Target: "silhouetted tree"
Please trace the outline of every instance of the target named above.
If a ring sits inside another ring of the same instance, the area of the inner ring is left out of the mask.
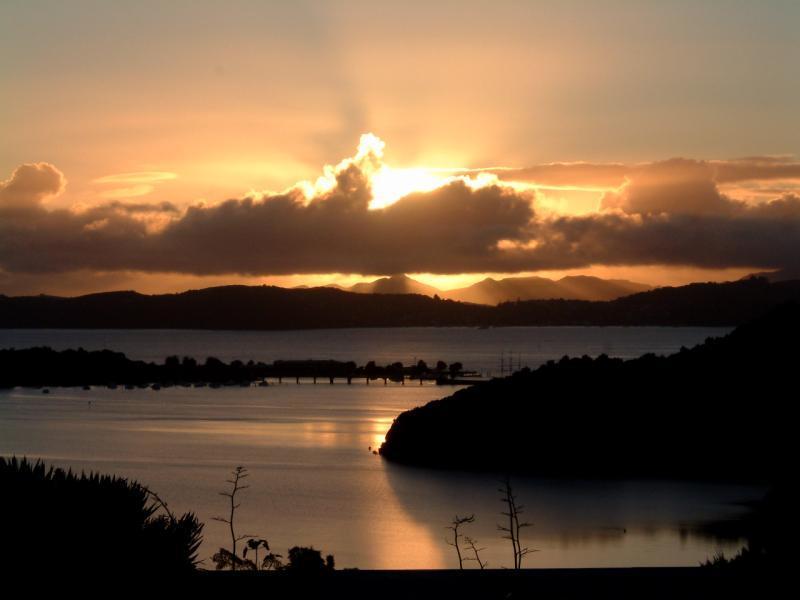
[[[446,540],[446,543],[454,547],[457,555],[459,565],[459,569],[463,569],[463,560],[459,541],[462,535],[459,531],[460,526],[467,524],[473,523],[475,519],[473,515],[465,517],[460,517],[456,515],[451,522],[451,525],[446,528],[453,532],[452,542]]]
[[[523,511],[523,506],[517,504],[516,498],[512,488],[510,477],[506,477],[503,483],[503,487],[498,489],[501,494],[501,500],[506,506],[506,510],[500,513],[507,518],[509,524],[505,525],[498,524],[498,530],[505,534],[503,537],[510,540],[513,549],[514,569],[520,569],[525,555],[535,551],[522,546],[521,539],[521,530],[532,525],[529,523],[520,521],[519,516]]]
[[[232,479],[225,480],[231,485],[230,491],[223,491],[219,494],[229,498],[230,506],[229,517],[214,517],[214,520],[227,524],[229,528],[231,539],[231,551],[221,549],[213,558],[217,565],[217,569],[221,569],[227,566],[234,570],[243,564],[242,560],[237,557],[237,543],[250,536],[236,534],[234,525],[235,511],[241,506],[236,501],[236,495],[241,491],[250,487],[241,483],[249,475],[246,468],[242,466],[237,466],[231,473]]]
[[[463,366],[461,362],[455,362],[450,364],[449,371],[451,378],[457,377],[463,370]]]

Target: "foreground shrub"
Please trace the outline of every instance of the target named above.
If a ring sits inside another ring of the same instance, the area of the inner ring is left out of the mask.
[[[288,571],[304,574],[313,574],[326,572],[334,570],[335,566],[334,557],[328,554],[323,561],[323,559],[320,551],[310,547],[303,547],[295,546],[289,549],[288,554],[289,561],[285,568]]]
[[[80,473],[45,466],[41,461],[0,457],[0,556],[4,570],[83,571],[92,571],[105,574],[115,572],[145,572],[151,574],[179,574],[193,571],[197,564],[197,551],[201,542],[202,525],[192,512],[176,518],[160,499],[139,483],[114,476]]]

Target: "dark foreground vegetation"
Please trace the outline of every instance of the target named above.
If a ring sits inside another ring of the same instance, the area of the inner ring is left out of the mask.
[[[672,288],[662,288],[609,301],[541,300],[509,302],[494,306],[471,304],[412,294],[360,294],[327,288],[289,289],[267,286],[255,287],[231,286],[189,291],[180,294],[144,295],[133,292],[110,292],[71,298],[47,296],[25,297],[0,297],[0,328],[65,328],[260,329],[269,330],[362,327],[444,326],[603,325],[682,325],[731,326],[746,321],[788,300],[800,301],[800,281],[770,282],[760,277],[736,282],[696,284]]]
[[[180,575],[195,572],[203,526],[193,514],[174,515],[158,496],[139,483],[108,475],[76,473],[46,466],[39,462],[0,457],[0,569],[7,575],[20,571],[115,574],[137,572],[159,575]]]
[[[217,561],[217,570],[209,570],[198,563],[197,552],[203,527],[191,513],[176,517],[162,499],[142,485],[116,477],[95,474],[81,475],[23,460],[0,458],[0,574],[8,590],[24,581],[26,595],[35,594],[43,585],[56,586],[63,592],[77,590],[117,595],[120,590],[143,592],[160,597],[172,592],[184,597],[217,597],[245,592],[279,598],[377,598],[388,599],[461,598],[500,599],[537,597],[702,598],[749,594],[753,597],[770,597],[780,589],[780,569],[789,561],[776,562],[774,550],[790,549],[788,530],[783,526],[797,503],[784,497],[778,513],[772,500],[763,504],[745,526],[751,539],[749,549],[731,562],[719,557],[710,568],[556,569],[511,570],[493,569],[418,571],[335,571],[333,558],[309,547],[291,547],[284,560],[271,552],[265,539],[249,539],[240,553],[228,552],[228,560]],[[236,468],[228,495],[232,508],[238,506],[237,493],[246,489],[246,469]],[[247,536],[236,536],[232,517],[222,521],[230,526],[234,545]],[[180,578],[179,587],[164,586],[167,578]]]
[[[405,379],[455,381],[465,373],[460,362],[448,364],[442,361],[430,366],[421,360],[409,367],[398,362],[382,366],[371,361],[362,367],[351,361],[317,360],[295,361],[276,361],[270,365],[261,362],[233,360],[229,364],[211,356],[201,363],[190,357],[168,356],[162,365],[129,359],[122,353],[108,350],[88,351],[81,348],[56,351],[46,346],[26,349],[0,349],[0,389],[16,387],[116,385],[135,386],[156,385],[160,387],[195,384],[216,386],[225,385],[249,385],[255,381],[265,386],[267,378],[280,379],[318,378],[332,382],[336,379],[345,380],[349,383],[356,379],[368,380],[401,381]]]
[[[773,597],[778,593],[794,557],[793,538],[787,525],[793,519],[798,497],[779,487],[740,521],[709,525],[719,535],[748,539],[748,546],[732,560],[719,556],[702,568],[542,569],[487,569],[484,564],[472,570],[388,571],[335,570],[333,557],[310,547],[291,547],[285,557],[272,553],[267,540],[236,534],[235,515],[240,493],[246,490],[247,469],[236,467],[224,496],[230,501],[230,513],[217,519],[230,528],[232,548],[221,548],[213,558],[216,568],[213,572],[196,559],[203,526],[191,513],[176,517],[161,498],[142,485],[112,476],[75,474],[24,460],[0,458],[0,573],[7,587],[25,582],[27,592],[38,590],[46,583],[63,591],[104,592],[122,589],[150,594],[210,597],[243,593],[292,598],[375,598],[419,600],[429,598],[500,599],[538,597],[581,598],[590,597],[645,598]],[[458,524],[451,528],[458,548]],[[164,586],[169,578],[179,587]],[[520,546],[519,559],[528,549]]]
[[[745,539],[748,544],[737,554],[729,557],[719,555],[707,561],[704,566],[708,568],[742,571],[786,572],[796,564],[796,529],[793,525],[797,517],[796,512],[800,501],[796,473],[787,476],[770,490],[763,499],[755,503],[741,518],[719,522],[710,523],[706,525],[707,532],[719,538]]]
[[[481,383],[401,414],[394,422],[379,453],[389,460],[419,466],[526,473],[555,477],[665,477],[776,481],[794,469],[794,441],[796,432],[798,341],[800,337],[800,305],[788,303],[726,335],[667,357],[648,355],[626,361],[605,357],[564,358],[546,364],[534,371],[523,370],[507,378]]]

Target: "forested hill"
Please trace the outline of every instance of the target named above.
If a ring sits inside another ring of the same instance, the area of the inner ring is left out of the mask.
[[[651,354],[627,361],[602,356],[563,359],[549,362],[534,371],[524,369],[507,378],[490,380],[461,390],[448,397],[402,413],[393,422],[379,453],[396,462],[420,466],[501,472],[525,472],[548,477],[640,477],[776,481],[795,471],[793,461],[796,432],[796,350],[800,329],[800,304],[786,304],[722,337],[666,357]]]
[[[0,328],[185,328],[208,329],[301,329],[355,327],[563,325],[734,325],[748,320],[786,301],[800,299],[800,281],[769,282],[762,277],[729,283],[709,283],[658,289],[604,302],[565,300],[538,300],[504,303],[496,307],[471,304],[411,294],[358,294],[330,288],[290,289],[268,286],[228,286],[189,291],[177,294],[145,295],[134,292],[111,292],[68,298],[50,296],[0,297]]]

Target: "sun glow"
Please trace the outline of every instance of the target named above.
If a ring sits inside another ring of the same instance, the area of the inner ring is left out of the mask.
[[[382,208],[395,202],[406,195],[416,192],[428,192],[447,184],[452,178],[435,173],[424,168],[414,168],[396,169],[383,165],[371,178],[371,182],[373,199],[371,203],[371,208]]]
[[[397,168],[389,166],[384,160],[385,142],[370,132],[361,136],[356,154],[334,165],[326,165],[321,176],[314,182],[304,181],[297,184],[296,188],[300,189],[308,200],[326,194],[336,187],[338,174],[352,165],[356,165],[369,179],[372,196],[370,209],[382,209],[410,194],[429,192],[455,181],[461,181],[471,188],[476,189],[490,185],[503,185],[510,188],[529,187],[515,182],[500,182],[497,175],[485,172],[470,173],[468,169],[444,169],[423,167]]]

